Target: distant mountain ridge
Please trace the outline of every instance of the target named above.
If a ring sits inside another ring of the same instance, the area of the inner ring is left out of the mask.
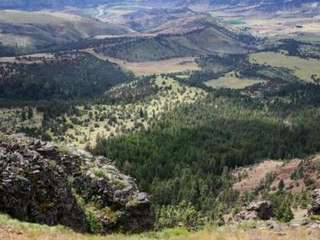
[[[280,9],[288,7],[299,7],[304,4],[311,3],[320,3],[320,1],[318,0],[211,0],[210,3],[213,4],[233,5],[240,5],[238,4],[245,5],[257,5],[261,7],[276,7]]]
[[[109,23],[105,23],[84,16],[80,16],[59,12],[37,11],[4,10],[0,10],[0,44],[17,50],[23,53],[54,46],[58,44],[64,44],[77,41],[101,34],[112,35],[125,34],[131,31],[127,27]],[[2,56],[8,54],[8,50],[0,52]]]
[[[155,5],[180,6],[185,6],[202,3],[202,4],[219,5],[233,5],[237,4],[246,5],[258,5],[266,7],[277,7],[281,8],[286,7],[297,7],[307,3],[320,3],[320,0],[197,0],[193,1],[187,0],[166,0],[162,1],[158,0],[96,0],[36,0],[38,1],[30,0],[0,0],[0,9],[23,9],[34,10],[46,8],[50,9],[54,9],[63,8],[67,6],[79,7],[88,6],[92,6],[102,4],[119,4],[123,3],[144,4]]]

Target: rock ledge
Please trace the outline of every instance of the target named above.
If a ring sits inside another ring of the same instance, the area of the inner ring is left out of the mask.
[[[58,147],[50,143],[32,139],[18,139],[0,137],[0,212],[6,213],[21,220],[50,225],[55,225],[59,224],[67,226],[77,231],[107,233],[114,231],[130,231],[135,232],[144,230],[152,227],[154,220],[148,195],[139,191],[134,179],[120,173],[106,158],[93,156],[87,152],[67,149],[62,150]]]

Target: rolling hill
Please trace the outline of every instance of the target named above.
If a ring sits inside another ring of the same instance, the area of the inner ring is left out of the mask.
[[[242,53],[248,52],[255,40],[251,35],[243,35],[229,30],[210,18],[204,17],[200,18],[195,18],[190,21],[186,20],[180,24],[167,23],[157,29],[160,33],[154,35],[136,38],[130,38],[124,41],[108,45],[98,44],[95,50],[108,56],[135,62],[144,61],[152,61],[166,59],[176,57],[184,57],[197,56],[209,54]]]
[[[31,12],[11,10],[0,11],[0,42],[2,45],[17,49],[22,52],[36,50],[58,44],[68,43],[91,37],[99,34],[114,35],[124,34],[129,32],[129,29],[125,27],[113,24],[103,23],[97,20],[59,12]]]

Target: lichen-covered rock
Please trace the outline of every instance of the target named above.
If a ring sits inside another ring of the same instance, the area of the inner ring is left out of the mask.
[[[65,181],[67,177],[62,168],[46,159],[41,156],[40,153],[34,150],[35,145],[26,146],[14,145],[9,145],[0,141],[0,210],[20,219],[40,223],[51,225],[62,224],[84,232],[87,226],[85,215],[81,208],[78,206],[69,186],[67,186]]]
[[[309,215],[320,215],[320,189],[316,189],[312,192],[311,196],[312,198],[311,207],[308,212]]]
[[[154,221],[149,199],[147,194],[139,192],[134,179],[122,174],[106,159],[102,157],[95,157],[87,152],[67,149],[62,150],[50,143],[34,140],[25,139],[17,141],[10,139],[0,140],[0,211],[22,220],[52,225],[60,224],[68,226],[79,231],[87,231],[105,233],[117,230],[128,231],[140,231],[150,228]]]
[[[246,220],[257,220],[258,218],[257,213],[255,212],[245,210],[243,211],[242,211],[235,215],[235,220],[238,222]]]
[[[239,212],[241,213],[236,214],[235,219],[236,221],[249,220],[268,220],[272,218],[273,216],[273,210],[272,205],[270,201],[257,201],[259,202],[254,202],[250,203],[248,207],[243,211]]]

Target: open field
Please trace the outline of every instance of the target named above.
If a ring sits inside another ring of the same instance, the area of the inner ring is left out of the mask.
[[[115,63],[119,65],[125,69],[132,71],[135,75],[140,76],[157,74],[168,73],[184,72],[189,71],[195,71],[200,69],[195,61],[195,58],[191,57],[186,57],[184,58],[174,58],[166,60],[155,61],[139,62],[129,62],[117,59],[112,58],[108,58],[108,60]]]
[[[205,82],[206,85],[213,88],[227,88],[238,89],[242,89],[255,84],[261,83],[265,82],[263,80],[244,78],[240,78],[236,76],[234,72],[231,72],[220,78],[219,79],[215,79]]]
[[[251,54],[249,59],[251,63],[255,63],[263,65],[268,65],[274,67],[279,67],[286,68],[292,71],[295,75],[301,79],[309,82],[313,82],[312,75],[316,78],[320,78],[320,61],[315,59],[305,59],[298,57],[284,55],[286,54],[271,52],[263,52]]]
[[[306,35],[316,35],[318,38],[309,39],[314,42],[319,42],[319,30],[320,24],[319,11],[315,10],[313,14],[307,14],[311,10],[311,6],[305,6],[305,11],[301,9],[297,11],[281,11],[280,9],[271,13],[266,12],[256,9],[257,5],[255,6],[233,6],[214,10],[210,12],[212,16],[223,18],[223,22],[230,25],[234,30],[244,30],[248,31],[255,36],[262,37],[270,37],[274,39],[291,38],[300,38]]]
[[[279,37],[297,36],[301,34],[311,34],[311,33],[319,35],[320,19],[318,18],[289,18],[285,17],[263,18],[256,18],[248,18],[244,20],[245,24],[244,25],[250,28],[250,32],[258,36]]]
[[[124,70],[132,71],[135,75],[140,76],[167,73],[185,72],[190,71],[195,71],[200,69],[198,65],[195,61],[196,58],[192,57],[173,58],[165,60],[154,61],[138,62],[130,62],[123,60],[105,56],[101,54],[97,53],[91,49],[87,49],[83,51],[91,54],[102,60],[107,60],[116,64],[120,65]]]

